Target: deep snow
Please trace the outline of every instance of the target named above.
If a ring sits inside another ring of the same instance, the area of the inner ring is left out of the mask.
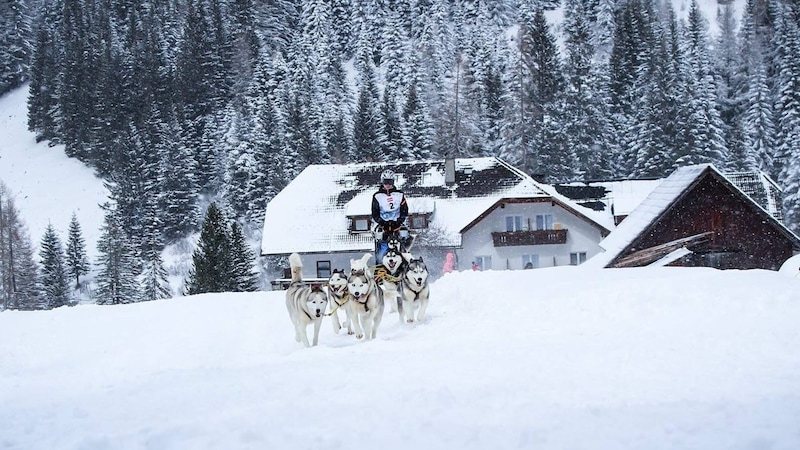
[[[334,335],[329,318],[323,324],[319,346],[305,350],[295,341],[281,291],[240,294],[210,294],[114,307],[87,305],[41,312],[4,311],[0,318],[0,447],[8,449],[350,449],[354,448],[495,449],[800,449],[800,280],[773,272],[675,268],[601,269],[562,267],[521,271],[460,272],[448,274],[433,284],[429,317],[421,324],[402,324],[387,311],[376,341],[358,341],[349,335]]]

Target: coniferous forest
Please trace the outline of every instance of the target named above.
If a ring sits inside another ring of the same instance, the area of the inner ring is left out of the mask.
[[[249,234],[259,229],[266,203],[308,164],[431,159],[445,157],[498,156],[546,182],[667,176],[677,166],[709,162],[726,171],[764,170],[784,188],[784,219],[789,226],[800,231],[800,0],[748,0],[742,15],[728,2],[719,1],[716,17],[703,17],[695,0],[686,0],[686,20],[680,20],[671,0],[155,0],[5,0],[0,6],[0,94],[30,82],[28,126],[38,139],[65,146],[67,154],[91,166],[107,181],[111,194],[105,235],[143,267],[158,262],[157,249],[201,230],[203,207],[213,200]],[[557,8],[564,14],[557,24],[547,18]]]

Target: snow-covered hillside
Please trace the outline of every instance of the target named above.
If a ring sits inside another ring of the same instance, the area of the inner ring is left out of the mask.
[[[5,449],[124,449],[439,449],[758,449],[791,450],[800,448],[800,280],[772,272],[674,268],[642,269],[561,268],[520,271],[450,273],[433,284],[429,318],[419,325],[402,324],[387,311],[376,341],[362,342],[345,335],[334,335],[328,319],[323,324],[320,346],[304,350],[294,340],[281,292],[204,295],[113,307],[87,305],[40,312],[5,311],[0,316],[0,445]]]
[[[51,147],[45,142],[36,143],[34,134],[27,130],[27,102],[28,90],[27,86],[0,97],[0,135],[2,139],[0,146],[0,178],[14,195],[14,202],[29,230],[33,244],[38,246],[49,223],[65,241],[73,211],[76,215],[86,240],[87,252],[92,261],[96,255],[96,244],[104,218],[99,205],[107,201],[108,192],[101,179],[97,178],[92,170],[77,160],[66,156],[63,145]]]

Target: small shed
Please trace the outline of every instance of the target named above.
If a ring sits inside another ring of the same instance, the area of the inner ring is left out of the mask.
[[[724,269],[779,269],[781,264],[800,250],[800,239],[765,207],[771,203],[761,199],[754,199],[712,165],[703,164],[679,168],[659,185],[599,246],[606,250],[589,263],[605,267],[632,267],[649,265],[670,255],[680,255],[668,263],[674,266],[697,266]]]

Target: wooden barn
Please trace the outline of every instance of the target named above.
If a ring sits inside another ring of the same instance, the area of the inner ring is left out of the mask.
[[[780,217],[780,191],[773,181],[763,174],[745,177],[741,174],[723,174],[712,165],[704,164],[680,168],[661,183],[600,245],[605,250],[591,263],[605,267],[634,267],[655,264],[663,265],[712,267],[722,269],[761,269],[778,270],[784,262],[800,250],[800,238],[782,224]]]

